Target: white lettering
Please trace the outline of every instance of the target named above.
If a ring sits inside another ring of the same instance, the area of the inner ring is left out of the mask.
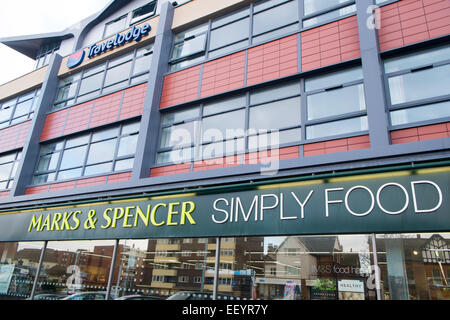
[[[393,215],[400,214],[406,210],[408,206],[409,202],[409,196],[407,190],[401,185],[397,183],[391,182],[383,185],[378,189],[376,197],[378,205],[382,211],[388,214]],[[388,186],[396,186],[400,188],[404,193],[406,198],[405,200],[405,204],[401,210],[397,211],[391,211],[387,210],[381,205],[380,196],[381,193],[383,189],[387,187]]]
[[[346,209],[353,215],[358,216],[365,216],[369,214],[370,214],[374,207],[375,203],[374,195],[373,194],[370,189],[364,186],[355,186],[350,189],[347,192],[345,196],[345,201],[344,201]],[[371,204],[369,210],[363,213],[357,213],[351,210],[348,203],[348,199],[350,194],[353,190],[358,189],[358,188],[366,190],[370,194],[371,200]]]
[[[326,217],[329,217],[329,204],[338,203],[342,203],[342,200],[329,200],[328,193],[330,191],[341,191],[344,189],[342,188],[332,188],[330,189],[325,189],[325,193]]]
[[[412,193],[413,199],[414,208],[416,213],[421,213],[432,212],[438,210],[442,204],[442,192],[439,186],[435,183],[431,181],[428,181],[425,180],[421,181],[415,181],[411,182]],[[438,204],[434,207],[430,209],[420,209],[418,208],[415,185],[418,184],[429,184],[435,187],[438,193],[439,197]]]
[[[292,195],[299,205],[300,205],[301,209],[301,219],[304,219],[304,207],[309,200],[312,195],[314,191],[315,190],[311,190],[307,197],[306,198],[303,203],[300,201],[294,192],[291,192]]]

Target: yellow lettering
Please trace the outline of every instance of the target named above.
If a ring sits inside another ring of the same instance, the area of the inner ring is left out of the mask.
[[[106,225],[102,225],[101,227],[102,229],[106,229],[110,227],[112,220],[109,216],[108,213],[114,210],[112,208],[109,208],[105,209],[105,210],[103,214],[104,219],[108,222],[107,223]]]
[[[115,228],[116,228],[117,222],[119,219],[123,218],[125,211],[122,207],[117,207],[119,208],[115,208],[114,211],[112,226],[110,227]]]
[[[32,216],[32,219],[29,226],[28,231],[29,232],[31,232],[32,229],[36,228],[37,231],[40,231],[41,223],[42,223],[42,219],[43,215],[41,214],[37,220],[35,215]]]
[[[69,223],[69,218],[72,216],[73,212],[65,212],[62,219],[61,226],[61,230],[69,230],[71,229]]]
[[[163,203],[158,203],[160,204],[155,205],[152,210],[151,213],[151,221],[154,226],[161,226],[165,224],[165,221],[160,222],[162,223],[157,223],[155,219],[156,212],[158,208],[162,206],[167,207],[167,205]]]
[[[78,229],[78,228],[80,225],[80,221],[77,216],[77,215],[83,213],[80,211],[76,211],[73,216],[72,219],[75,223],[75,226],[70,228],[70,230],[74,230]]]
[[[125,207],[125,214],[123,226],[125,228],[130,228],[133,226],[129,224],[128,223],[128,219],[133,217],[133,214],[129,211],[135,208],[135,206]]]
[[[168,215],[167,224],[167,225],[172,226],[178,225],[178,223],[176,222],[172,222],[172,216],[174,215],[178,215],[178,211],[174,211],[173,208],[173,207],[178,205],[181,204],[177,202],[175,203],[169,203]]]
[[[62,214],[60,213],[55,213],[53,217],[52,225],[51,226],[50,231],[58,230],[59,231],[60,229],[58,224],[62,217]]]
[[[41,226],[40,230],[38,231],[42,231],[45,228],[47,228],[48,231],[50,227],[50,222],[51,216],[52,215],[48,214]]]
[[[148,227],[150,215],[150,211],[151,205],[149,205],[148,204],[147,213],[145,216],[144,214],[139,206],[136,207],[136,213],[135,218],[134,227],[137,227],[138,223],[138,218],[139,218],[144,222],[145,226],[147,226]]]
[[[186,216],[191,224],[196,224],[195,220],[192,218],[191,214],[195,209],[195,203],[191,201],[187,201],[182,203],[182,208],[181,215],[182,213],[180,224],[183,225],[184,225],[186,221]],[[188,204],[190,206],[189,211],[187,208]]]

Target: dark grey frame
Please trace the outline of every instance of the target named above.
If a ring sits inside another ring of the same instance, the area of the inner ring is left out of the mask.
[[[37,103],[39,99],[40,92],[40,88],[39,88],[32,90],[25,93],[15,97],[16,98],[4,100],[0,105],[0,114],[3,109],[2,108],[4,104],[13,101],[11,100],[15,100],[14,105],[13,105],[8,108],[13,108],[10,118],[8,121],[4,121],[0,123],[0,129],[3,129],[32,119],[33,116],[36,108],[37,108]],[[32,100],[32,103],[30,108],[27,114],[26,118],[18,122],[14,122],[15,119],[19,119],[14,117],[14,116],[16,112],[17,106],[19,104],[19,100],[25,96],[29,95],[31,92],[33,95],[32,97],[20,102],[21,103],[22,103],[26,101]],[[3,127],[2,124],[7,122],[8,124],[7,125]]]

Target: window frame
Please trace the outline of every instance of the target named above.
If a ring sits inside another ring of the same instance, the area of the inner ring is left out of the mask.
[[[442,95],[436,96],[413,100],[395,104],[392,104],[391,92],[389,84],[389,79],[395,77],[410,74],[421,71],[434,69],[444,66],[450,66],[450,58],[442,60],[431,62],[422,63],[418,65],[410,66],[397,71],[390,72],[385,70],[385,66],[389,59],[396,58],[407,57],[412,51],[408,51],[396,54],[389,55],[383,58],[383,79],[384,83],[388,116],[388,130],[396,130],[401,129],[445,122],[450,122],[450,116],[440,118],[416,121],[410,121],[400,124],[393,125],[392,122],[391,113],[397,111],[423,107],[424,109],[428,106],[444,102],[450,102],[450,92]],[[413,51],[417,53],[429,51],[431,52],[435,49],[438,50],[447,46],[450,50],[450,42],[418,50]]]
[[[12,99],[7,99],[0,103],[0,111],[12,108],[12,110],[8,120],[0,121],[0,130],[32,119],[34,114],[36,110],[37,104],[40,98],[41,88],[36,89],[32,90],[18,96]],[[19,117],[15,117],[18,105],[27,101],[31,101],[31,105],[27,113]],[[22,101],[21,99],[29,95],[33,95],[32,96]],[[15,119],[26,118],[21,121],[14,122]],[[8,105],[6,109],[2,109],[5,104]],[[4,126],[2,125],[8,123]]]
[[[31,186],[43,185],[83,179],[94,177],[124,172],[128,172],[132,169],[115,170],[117,162],[122,160],[135,159],[136,151],[133,153],[119,156],[118,153],[122,139],[132,136],[139,135],[139,121],[134,120],[108,126],[105,126],[98,129],[65,137],[64,138],[41,144],[39,153],[32,176]],[[111,140],[116,140],[113,155],[111,159],[88,163],[88,160],[92,146],[93,145]],[[81,165],[72,166],[67,168],[61,168],[63,158],[66,151],[78,148],[86,146],[86,151]],[[39,170],[39,165],[43,157],[55,154],[59,152],[56,165],[54,169]],[[96,174],[84,175],[89,167],[111,163],[111,170]],[[93,136],[98,133],[115,128],[116,130],[115,136],[109,136],[93,141]],[[76,177],[63,179],[59,179],[61,172],[76,170],[81,169],[81,174]],[[72,146],[67,147],[67,142],[80,137],[88,136],[86,142]],[[37,178],[42,176],[54,174],[54,179],[46,182],[40,183],[35,182]],[[41,152],[44,145],[61,144],[60,148],[45,152]],[[124,127],[136,124],[136,129],[129,132],[123,133]]]
[[[106,23],[105,24],[103,31],[102,38],[103,39],[110,37],[119,32],[125,30],[125,29],[127,25],[127,20],[129,13],[127,13]],[[107,33],[107,26],[118,22],[122,20],[126,20],[124,22],[124,28],[121,29],[110,34]]]
[[[143,75],[149,74],[153,58],[152,57],[147,71],[141,71],[134,75],[134,70],[137,60],[150,55],[153,55],[153,43],[136,48],[136,49],[126,52],[119,56],[107,60],[101,63],[82,70],[66,77],[60,78],[53,103],[51,112],[59,110],[97,98],[107,94],[110,94],[147,81],[147,79],[140,79]],[[126,79],[105,86],[108,71],[120,65],[130,62],[131,61],[130,71]],[[83,80],[84,80],[102,73],[103,73],[100,86],[80,95],[80,91]],[[62,89],[71,87],[74,84],[74,95],[60,99],[57,99]],[[116,65],[110,67],[111,63],[126,56],[127,55],[131,56],[130,60],[123,61]],[[107,89],[115,86],[126,81],[124,85],[109,91]],[[141,49],[146,48],[147,47],[151,47],[148,52],[139,53]],[[64,83],[65,80],[71,77],[75,79],[67,83]],[[88,74],[93,70],[98,69],[94,74]],[[100,92],[95,95],[91,95],[97,91]],[[134,82],[135,79],[139,79],[138,81]]]
[[[9,170],[9,174],[7,179],[1,180],[0,181],[0,192],[11,190],[17,173],[18,167],[19,164],[22,156],[22,150],[18,150],[11,152],[7,152],[0,154],[0,166],[11,164],[11,169]],[[7,155],[14,155],[12,160],[1,162],[1,157],[5,156],[9,156]],[[5,188],[2,188],[1,185],[2,183],[6,183],[6,184]]]

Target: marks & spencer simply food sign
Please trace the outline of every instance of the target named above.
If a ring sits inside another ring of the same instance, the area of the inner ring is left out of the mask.
[[[216,193],[189,193],[170,196],[100,202],[76,205],[69,207],[39,209],[0,215],[0,241],[58,240],[136,238],[198,237],[268,235],[342,233],[437,231],[450,229],[449,183],[450,167],[385,173],[303,181],[280,184],[264,185],[239,191]]]

